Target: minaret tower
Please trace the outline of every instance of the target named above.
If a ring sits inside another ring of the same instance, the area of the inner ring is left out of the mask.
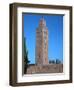
[[[43,17],[42,17],[39,22],[39,25],[36,31],[36,58],[35,56],[36,60],[36,64],[39,65],[48,65],[49,64],[48,57],[48,30],[46,26],[46,22]]]

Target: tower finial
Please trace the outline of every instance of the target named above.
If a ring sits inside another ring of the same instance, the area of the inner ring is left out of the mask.
[[[39,23],[39,26],[42,27],[46,26],[46,21],[44,20],[44,16],[42,16]]]

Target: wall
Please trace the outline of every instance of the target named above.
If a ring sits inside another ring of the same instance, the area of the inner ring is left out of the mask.
[[[74,86],[74,82],[71,84],[65,84],[51,85],[34,86],[18,87],[13,87],[9,86],[8,81],[9,83],[9,3],[11,3],[15,1],[16,2],[23,2],[38,3],[52,4],[67,5],[73,5],[73,11],[74,9],[74,0],[0,0],[0,90],[7,90],[5,89],[10,90],[35,90],[33,89],[37,90],[41,89],[43,90],[47,89],[45,90],[60,90],[58,89],[63,90],[73,90]],[[74,12],[73,15],[74,17]],[[74,66],[73,67],[74,69]]]
[[[31,74],[44,73],[59,73],[63,72],[63,64],[49,64],[47,65],[29,65],[27,69],[27,74]]]

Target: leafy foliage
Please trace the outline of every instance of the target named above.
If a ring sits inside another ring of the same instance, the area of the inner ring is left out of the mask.
[[[61,64],[61,60],[57,59],[55,60],[49,60],[49,63],[52,64]]]
[[[49,63],[54,64],[56,63],[55,60],[50,60]]]
[[[56,59],[56,64],[61,64],[61,61],[58,59]]]
[[[28,59],[28,52],[26,48],[26,39],[24,37],[24,72],[26,75],[27,71],[28,65],[30,61]]]

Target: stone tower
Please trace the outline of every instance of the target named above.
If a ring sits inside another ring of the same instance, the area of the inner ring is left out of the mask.
[[[48,57],[48,30],[46,26],[46,22],[43,17],[42,17],[39,22],[39,25],[37,29],[36,30],[36,58],[35,56],[36,60],[36,64],[39,65],[48,65],[49,64]]]

